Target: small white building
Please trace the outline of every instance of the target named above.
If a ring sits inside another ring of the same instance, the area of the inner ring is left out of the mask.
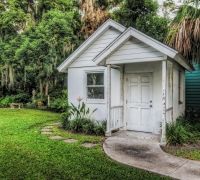
[[[161,135],[161,141],[165,142],[165,130],[166,122],[171,122],[184,113],[185,109],[185,82],[184,78],[185,70],[191,71],[193,69],[182,56],[177,51],[131,27],[127,28],[112,20],[108,20],[100,27],[75,51],[58,67],[58,71],[68,73],[68,91],[69,103],[78,104],[77,98],[81,97],[88,107],[92,109],[98,108],[93,117],[98,121],[107,120],[107,135],[111,135],[111,131],[119,129],[148,132]]]

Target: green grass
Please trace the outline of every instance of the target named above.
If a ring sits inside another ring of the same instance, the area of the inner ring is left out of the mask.
[[[173,146],[165,147],[163,148],[166,152],[171,154],[177,156],[193,160],[197,160],[200,161],[200,147],[199,149],[200,145],[199,147],[192,147],[192,145],[188,145],[187,147],[181,146],[183,147],[179,147]]]
[[[154,180],[159,179],[169,179],[164,177],[141,170],[122,165],[111,160],[105,155],[102,149],[101,143],[103,139],[102,137],[75,135],[63,132],[58,129],[53,129],[59,134],[63,134],[67,137],[72,137],[78,139],[80,143],[69,144],[59,141],[53,141],[48,139],[47,137],[40,134],[40,129],[47,123],[55,121],[59,119],[59,114],[48,112],[33,110],[20,110],[0,109],[0,179],[37,179],[41,180],[46,179],[117,179],[150,179]],[[81,143],[86,141],[100,143],[96,148],[88,149],[79,145]]]

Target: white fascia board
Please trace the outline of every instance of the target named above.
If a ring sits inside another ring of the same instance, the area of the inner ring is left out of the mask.
[[[132,36],[146,44],[155,49],[172,58],[174,58],[178,52],[177,51],[162,43],[154,39],[139,31],[133,28],[129,28],[131,29],[131,34]]]
[[[110,19],[109,19],[95,31],[92,35],[77,48],[62,64],[57,68],[59,72],[66,72],[67,67],[69,67],[69,66],[76,58],[80,56],[83,51],[84,51],[97,39],[108,29],[111,27],[122,32],[126,29],[124,26]]]
[[[193,68],[177,51],[162,43],[154,39],[135,29],[131,27],[130,27],[114,41],[95,58],[94,61],[97,65],[100,65],[102,61],[106,59],[109,56],[122,44],[127,40],[132,37],[133,37],[139,40],[153,48],[174,60],[186,69],[190,71],[193,69]]]
[[[186,59],[181,55],[178,53],[174,58],[175,61],[187,70],[189,71],[193,71],[194,69],[194,67],[188,63]]]

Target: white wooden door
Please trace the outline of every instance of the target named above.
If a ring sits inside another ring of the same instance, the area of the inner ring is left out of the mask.
[[[151,132],[153,131],[152,126],[153,126],[152,117],[151,113],[153,105],[152,98],[152,74],[150,73],[139,73],[137,74],[128,74],[126,77],[126,109],[127,115],[126,113],[127,125],[127,129],[130,130],[140,131],[147,132]]]

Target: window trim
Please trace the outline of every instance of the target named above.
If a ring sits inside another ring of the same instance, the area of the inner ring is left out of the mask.
[[[88,103],[95,104],[99,104],[97,103],[101,104],[104,104],[106,99],[106,88],[105,81],[106,83],[105,78],[105,71],[103,70],[87,70],[89,71],[85,71],[85,92],[86,102]],[[92,74],[93,73],[102,73],[104,77],[102,78],[104,78],[103,81],[104,84],[102,85],[88,85],[87,82],[87,76],[88,74]],[[104,98],[102,99],[94,99],[88,98],[88,87],[103,87],[104,89]]]

